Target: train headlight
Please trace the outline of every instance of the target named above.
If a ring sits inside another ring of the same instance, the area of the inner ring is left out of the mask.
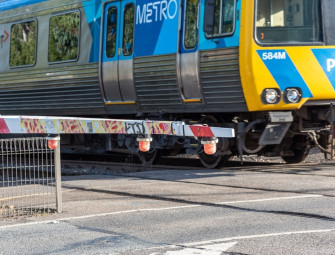
[[[302,97],[302,93],[301,93],[300,89],[296,88],[287,88],[284,93],[284,98],[287,103],[299,103]]]
[[[262,95],[262,101],[267,104],[277,104],[280,100],[281,97],[280,92],[278,89],[264,89]]]

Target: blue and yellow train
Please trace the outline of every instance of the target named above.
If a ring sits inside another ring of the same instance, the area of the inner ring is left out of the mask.
[[[332,0],[123,0],[115,1],[93,0],[9,0],[0,2],[0,114],[64,115],[71,116],[112,116],[122,118],[128,117],[192,121],[219,126],[234,127],[237,135],[235,139],[219,139],[217,154],[209,156],[192,140],[162,137],[155,139],[152,151],[140,158],[144,161],[151,161],[161,149],[166,153],[197,153],[205,167],[217,167],[233,155],[254,154],[270,156],[280,156],[289,164],[303,161],[312,147],[317,145],[323,152],[328,153],[332,141],[331,128],[334,121],[331,113],[335,99],[335,8]],[[121,136],[109,138],[109,147],[116,150],[125,149],[135,152],[136,138]]]

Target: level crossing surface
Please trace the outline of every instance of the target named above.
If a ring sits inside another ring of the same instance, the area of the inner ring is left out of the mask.
[[[105,175],[63,176],[63,214],[5,220],[0,222],[0,254],[148,254],[152,255],[199,254],[334,254],[335,228],[335,182],[334,161],[320,164],[298,165],[287,166],[283,164],[236,167],[212,170],[197,169],[191,170],[171,170],[125,173],[121,171]]]

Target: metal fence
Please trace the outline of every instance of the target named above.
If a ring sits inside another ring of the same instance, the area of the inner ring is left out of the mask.
[[[59,141],[56,149],[50,149],[49,139],[44,137],[36,137],[32,138],[20,138],[0,139],[0,218],[24,215],[41,214],[46,214],[56,212],[61,212],[60,160],[60,156]],[[59,140],[59,136],[55,140]]]

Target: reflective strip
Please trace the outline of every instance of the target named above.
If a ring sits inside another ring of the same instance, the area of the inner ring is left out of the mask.
[[[194,125],[189,127],[192,132],[194,136],[199,137],[197,136],[202,137],[213,137],[215,136],[212,131],[210,127],[206,126],[196,125]]]
[[[221,137],[230,138],[235,137],[235,133],[234,129],[230,128],[212,127],[205,126],[199,125],[185,125],[184,128],[184,136],[195,137]]]
[[[200,102],[203,100],[201,99],[184,99],[183,101],[186,103],[191,103]]]
[[[4,119],[0,119],[0,133],[6,133],[4,134],[10,133],[10,132],[6,123]]]
[[[107,102],[104,104],[109,105],[125,105],[136,104],[136,102],[134,101],[121,101],[117,102]]]

